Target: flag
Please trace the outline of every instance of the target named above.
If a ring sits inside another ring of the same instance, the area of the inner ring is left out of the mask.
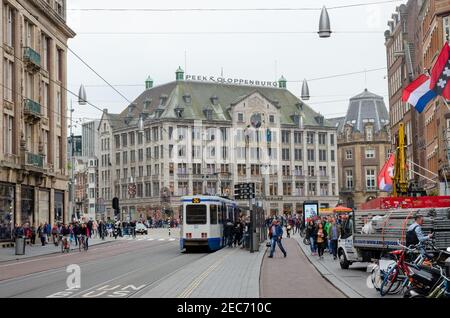
[[[450,46],[446,42],[438,57],[432,69],[431,75],[431,79],[430,88],[438,95],[443,96],[446,100],[450,99]]]
[[[431,78],[423,74],[415,80],[406,87],[403,92],[402,100],[414,106],[416,110],[420,113],[424,110],[426,106],[436,95],[434,91],[430,89]]]
[[[378,178],[378,186],[381,191],[391,191],[393,187],[393,183],[392,179],[394,175],[395,154],[391,154],[390,158],[389,159],[382,168],[379,173]]]

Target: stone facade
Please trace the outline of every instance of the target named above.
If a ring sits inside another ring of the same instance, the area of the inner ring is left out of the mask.
[[[357,208],[363,203],[380,196],[386,196],[387,194],[379,191],[377,181],[378,174],[388,158],[390,151],[389,117],[382,97],[366,91],[350,99],[350,103],[346,117],[330,119],[338,129],[338,135],[337,139],[338,147],[339,187],[340,198],[344,205],[353,208]]]
[[[2,62],[0,66],[1,77],[0,104],[0,125],[3,135],[0,142],[0,240],[9,240],[10,230],[14,223],[42,223],[68,220],[67,209],[68,198],[67,187],[68,176],[67,167],[67,141],[66,95],[67,79],[66,68],[67,40],[76,35],[65,23],[65,1],[21,0],[5,0],[0,7],[0,15],[2,19],[2,31],[0,37]]]
[[[334,207],[338,200],[338,182],[336,128],[287,90],[283,78],[277,88],[210,83],[184,80],[182,70],[177,70],[177,81],[158,86],[147,85],[147,89],[122,114],[110,114],[104,111],[99,128],[100,147],[99,168],[99,195],[106,200],[106,215],[112,218],[111,199],[117,196],[120,200],[121,218],[178,216],[179,200],[182,195],[213,194],[234,195],[234,185],[243,182],[256,182],[257,199],[261,201],[267,214],[295,213],[301,211],[303,200],[318,200],[323,207]],[[143,118],[143,130],[139,132],[139,118]],[[240,206],[248,205],[248,201],[239,201]]]

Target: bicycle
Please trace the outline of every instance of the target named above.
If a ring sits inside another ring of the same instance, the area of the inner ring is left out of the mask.
[[[80,235],[79,240],[79,250],[81,253],[82,244],[83,246],[84,251],[87,251],[88,250],[88,246],[86,244],[86,236],[84,235]]]
[[[62,253],[66,252],[69,253],[70,251],[70,242],[67,236],[63,236],[61,239],[62,244],[61,245],[61,251]]]
[[[394,264],[390,266],[386,272],[381,270],[380,271],[381,278],[383,279],[379,289],[381,296],[398,293],[402,288],[406,287],[411,283],[409,279],[411,275],[411,272],[409,266],[406,261],[406,257],[407,255],[415,252],[419,252],[419,256],[411,263],[415,265],[420,265],[424,262],[426,258],[426,254],[423,254],[419,248],[421,244],[416,245],[411,248],[404,246],[398,242],[398,245],[403,249],[389,252],[389,254],[394,256],[396,260]]]

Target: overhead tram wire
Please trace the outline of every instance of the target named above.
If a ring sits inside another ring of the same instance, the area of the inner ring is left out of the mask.
[[[54,83],[55,84],[59,87],[65,91],[69,93],[75,97],[79,99],[80,98],[79,95],[73,92],[67,88],[62,85],[61,84],[61,83],[50,78],[48,78],[50,82]],[[88,101],[86,101],[89,105],[102,112],[104,110]],[[14,54],[13,53],[13,57],[23,63],[25,63],[25,61],[21,58]],[[1,45],[0,46],[4,51],[5,49],[6,48],[2,45]]]
[[[86,62],[77,54],[67,45],[67,44],[63,43],[61,44],[78,59],[101,79],[110,87],[115,91],[130,104],[133,103],[127,98],[119,91],[114,87],[102,76],[97,72]],[[79,99],[78,95],[63,87],[54,81],[50,80],[50,81],[55,82],[55,83],[68,92],[75,96]],[[103,112],[103,109],[100,108],[94,105],[88,101],[86,101],[87,104]],[[18,10],[21,11],[25,11],[29,14],[33,16],[35,15],[27,9],[25,8],[22,10]],[[14,55],[14,57],[22,61],[23,63],[23,60]],[[49,32],[54,36],[57,37],[53,32]],[[4,47],[0,45],[3,49],[5,49]]]
[[[181,35],[197,35],[201,36],[214,35],[286,35],[315,34],[318,32],[314,31],[188,31],[184,32],[180,31],[181,32],[78,32],[77,35],[89,36],[100,35],[123,36],[137,35],[148,36],[155,35],[153,36],[164,35],[174,35],[172,36]],[[378,31],[335,31],[332,33],[339,34],[377,34],[379,35],[384,33],[383,29]]]
[[[315,7],[304,7],[266,8],[260,7],[258,8],[70,8],[66,10],[71,11],[94,12],[254,12],[261,11],[259,12],[270,11],[319,11],[323,8]],[[357,3],[345,5],[328,7],[328,10],[344,9],[349,8],[384,4],[400,2],[403,2],[403,0],[386,0],[384,1],[378,1],[362,3]]]

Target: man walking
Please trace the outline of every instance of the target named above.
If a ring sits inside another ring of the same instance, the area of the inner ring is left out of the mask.
[[[281,225],[279,221],[274,220],[270,229],[269,235],[271,236],[271,249],[270,253],[269,258],[273,258],[273,256],[275,249],[275,245],[278,244],[278,246],[283,253],[286,258],[287,254],[281,242],[283,234],[283,230]]]
[[[340,225],[337,224],[335,218],[332,218],[331,221],[328,234],[331,252],[335,261],[337,258],[337,243],[339,238],[341,234],[341,229]]]

